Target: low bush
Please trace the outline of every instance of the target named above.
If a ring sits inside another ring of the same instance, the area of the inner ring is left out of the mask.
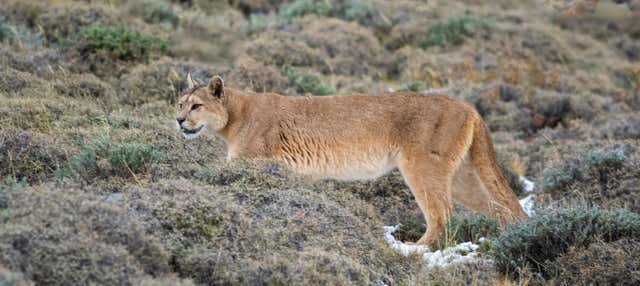
[[[635,139],[636,140],[640,139],[640,114],[634,112],[629,113],[620,113],[613,115],[602,116],[594,120],[592,123],[596,130],[594,135],[594,137],[599,138],[614,140]]]
[[[638,160],[637,147],[632,144],[621,144],[606,147],[578,149],[582,152],[568,153],[562,161],[543,169],[540,187],[543,196],[554,200],[569,201],[573,200],[603,207],[626,207],[636,211],[640,209],[640,201],[634,194],[639,175],[638,166],[640,160]]]
[[[235,65],[237,66],[233,69],[225,80],[225,84],[236,88],[258,92],[273,92],[283,94],[289,93],[288,89],[289,79],[275,66],[259,64],[256,60],[249,58],[242,60]]]
[[[172,6],[164,1],[150,0],[145,0],[143,1],[133,1],[129,9],[132,14],[139,16],[146,22],[150,24],[157,24],[170,29],[178,27],[180,19],[177,13]]]
[[[296,0],[292,2],[281,6],[278,13],[280,18],[286,21],[290,21],[295,18],[300,17],[307,15],[312,14],[320,16],[329,16],[333,9],[333,3],[329,0]]]
[[[110,55],[115,59],[127,61],[145,61],[167,53],[168,49],[168,42],[153,36],[146,35],[138,31],[129,28],[125,26],[109,26],[100,24],[96,24],[91,26],[84,28],[79,32],[79,38],[76,44],[78,49],[81,54],[92,54],[104,52]]]
[[[459,243],[468,241],[477,242],[481,237],[490,238],[495,237],[500,234],[500,225],[497,219],[481,214],[475,214],[461,213],[463,214],[454,215],[447,224],[446,234],[452,242]]]
[[[575,209],[564,209],[540,215],[516,225],[509,229],[494,241],[491,252],[498,270],[515,278],[527,271],[537,272],[548,278],[557,275],[556,260],[572,247],[585,247],[596,241],[608,242],[626,238],[637,238],[640,234],[640,215],[623,209],[613,210],[607,210],[596,208],[579,208]]]
[[[327,19],[309,16],[294,22],[302,26],[302,31],[296,35],[298,39],[317,51],[322,55],[321,59],[327,66],[319,71],[326,73],[362,77],[366,75],[374,77],[383,75],[380,69],[383,56],[383,49],[373,32],[356,23],[348,22],[338,19]]]
[[[245,165],[245,173],[234,179],[220,179],[219,175],[230,173],[230,169],[212,170],[202,178],[214,178],[209,186],[184,180],[161,180],[146,188],[136,188],[129,197],[134,208],[140,210],[146,221],[158,223],[153,228],[160,233],[173,255],[174,267],[181,277],[191,277],[196,283],[211,284],[260,284],[269,283],[302,284],[323,281],[329,284],[343,283],[370,284],[378,280],[388,281],[395,277],[401,277],[410,261],[399,260],[391,266],[383,261],[398,259],[399,254],[391,252],[380,238],[381,232],[380,223],[375,217],[365,216],[364,204],[353,202],[358,199],[343,193],[347,207],[319,191],[295,186],[286,178],[280,178],[280,173],[268,165],[258,169]],[[354,228],[359,235],[354,236]]]
[[[301,94],[328,95],[336,93],[336,89],[333,87],[326,84],[321,80],[320,76],[309,72],[302,72],[289,68],[285,72],[289,78],[292,84],[296,87],[297,91]]]
[[[640,285],[640,241],[633,239],[621,239],[613,242],[600,242],[594,243],[585,248],[579,247],[573,247],[565,254],[558,259],[559,274],[556,280],[563,285]]]
[[[20,180],[25,179],[29,182],[38,182],[46,179],[52,176],[55,171],[62,168],[67,157],[66,151],[66,146],[53,140],[49,136],[22,130],[9,128],[10,129],[0,129],[0,178],[6,178],[10,177]]]
[[[28,29],[21,26],[16,26],[9,23],[0,15],[0,42],[7,42],[20,45],[25,46],[32,48],[36,48],[42,46],[42,39],[39,33],[35,33]]]
[[[281,22],[290,22],[294,19],[308,15],[339,18],[348,21],[355,21],[364,26],[372,28],[376,30],[385,31],[389,29],[392,23],[388,18],[383,11],[386,3],[382,1],[345,0],[297,0],[281,5],[278,11],[278,17]]]
[[[261,34],[254,40],[249,43],[246,47],[245,54],[259,62],[268,65],[276,66],[280,68],[287,66],[298,67],[324,66],[322,55],[320,52],[312,48],[305,42],[297,40],[294,34],[278,31],[268,31]]]
[[[8,94],[13,94],[20,93],[22,90],[37,89],[43,90],[46,89],[46,84],[39,78],[31,74],[31,73],[19,71],[9,67],[3,68],[0,72],[0,92],[4,92]]]
[[[486,30],[491,27],[491,21],[482,17],[471,15],[464,15],[437,21],[429,26],[427,36],[419,43],[423,48],[427,48],[433,46],[460,45],[464,42],[465,38],[473,36],[478,31],[482,29]]]
[[[75,41],[76,37],[84,30],[92,26],[103,26],[115,25],[120,22],[114,12],[104,6],[96,5],[97,6],[84,5],[66,5],[48,5],[43,13],[38,15],[35,21],[36,26],[43,30],[43,35],[49,44],[60,44],[65,45]]]
[[[113,173],[124,177],[133,176],[149,171],[149,167],[153,164],[161,161],[164,157],[155,146],[147,144],[134,142],[122,143],[113,142],[107,137],[103,137],[89,142],[82,146],[82,151],[69,159],[68,166],[72,172],[87,180],[98,177],[104,177]]]
[[[422,81],[412,81],[414,82],[410,82],[402,84],[398,90],[399,91],[406,91],[419,92],[423,92],[427,90],[428,88],[428,84]]]
[[[143,172],[147,170],[150,164],[160,161],[162,157],[161,153],[152,145],[139,143],[125,143],[123,144],[114,146],[109,150],[108,161],[115,172],[121,174],[134,174]]]
[[[116,94],[114,87],[108,84],[91,74],[66,74],[61,76],[60,76],[54,84],[54,88],[59,94],[72,97],[87,97],[103,99],[114,99]]]
[[[23,189],[10,195],[8,212],[3,217],[3,230],[0,234],[0,263],[12,271],[21,271],[25,277],[39,285],[104,284],[133,285],[136,280],[150,276],[159,277],[169,272],[168,255],[157,239],[147,234],[144,229],[145,222],[123,208],[106,202],[101,202],[95,195],[87,194],[77,190],[44,187],[35,189]]]

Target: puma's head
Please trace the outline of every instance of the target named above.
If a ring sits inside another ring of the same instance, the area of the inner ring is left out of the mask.
[[[208,130],[217,131],[221,130],[227,125],[228,119],[228,113],[225,106],[226,98],[223,81],[220,76],[213,76],[207,85],[200,84],[191,78],[190,73],[187,78],[188,88],[178,101],[178,110],[176,118],[177,127],[182,133],[185,139],[192,139],[197,137]]]

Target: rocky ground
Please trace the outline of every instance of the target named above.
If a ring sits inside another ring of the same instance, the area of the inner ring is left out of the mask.
[[[300,285],[490,285],[589,284],[636,285],[640,283],[640,61],[640,1],[497,1],[231,0],[227,1],[199,0],[48,0],[0,0],[0,284],[5,285]],[[397,171],[372,182],[307,181],[270,162],[225,162],[224,142],[211,136],[186,143],[173,128],[174,104],[185,85],[187,72],[202,82],[219,73],[227,85],[247,90],[276,92],[292,96],[320,96],[338,93],[381,93],[389,90],[438,91],[473,102],[490,127],[502,168],[519,197],[532,201],[535,215],[523,222],[501,230],[495,220],[460,209],[448,224],[447,233],[434,249],[411,252],[400,241],[416,239],[425,228],[419,209]],[[522,177],[536,183],[532,192],[526,192]]]

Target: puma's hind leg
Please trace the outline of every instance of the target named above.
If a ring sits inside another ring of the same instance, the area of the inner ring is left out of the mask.
[[[406,183],[411,190],[422,212],[427,225],[426,233],[414,244],[421,245],[433,244],[444,232],[445,224],[452,212],[452,206],[450,186],[453,174],[453,170],[433,160],[426,160],[425,158],[417,157],[410,159],[401,159],[399,163],[399,168]]]

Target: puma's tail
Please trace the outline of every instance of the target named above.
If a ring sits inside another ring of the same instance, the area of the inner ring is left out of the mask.
[[[503,222],[514,222],[527,217],[514,193],[503,176],[498,165],[493,145],[488,129],[480,118],[475,123],[473,129],[473,139],[469,150],[472,164],[479,177],[486,189],[492,197],[495,211]]]

